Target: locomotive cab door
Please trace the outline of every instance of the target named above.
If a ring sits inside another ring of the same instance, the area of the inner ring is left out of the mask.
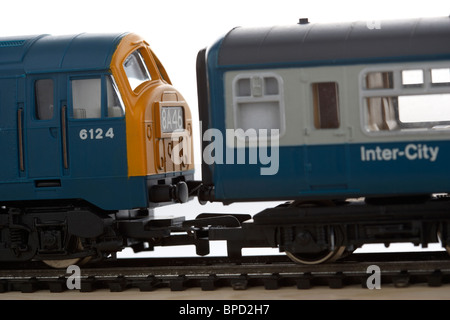
[[[125,132],[125,109],[112,76],[108,74],[87,74],[83,75],[70,76],[68,80],[67,139],[68,166],[70,171],[70,176],[81,183],[77,188],[83,192],[87,192],[85,186],[82,182],[84,178],[89,181],[89,185],[95,188],[94,184],[103,179],[104,184],[112,188],[113,182],[107,179],[123,178],[127,176]]]
[[[57,92],[57,81],[56,77],[44,76],[39,77],[31,77],[28,86],[29,103],[24,125],[26,128],[26,152],[28,176],[33,179],[36,179],[36,186],[39,187],[41,183],[47,187],[50,180],[54,182],[55,186],[60,186],[59,178],[62,172],[62,161],[63,163],[62,148],[61,115],[61,107]]]

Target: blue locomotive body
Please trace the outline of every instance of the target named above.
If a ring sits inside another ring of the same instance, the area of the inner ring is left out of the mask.
[[[172,162],[173,149],[178,147],[175,141],[189,141],[192,133],[192,121],[189,108],[183,97],[172,85],[164,67],[145,41],[137,35],[130,33],[117,34],[83,34],[64,36],[39,35],[8,38],[0,38],[0,149],[2,153],[0,160],[0,261],[44,260],[51,266],[59,267],[90,259],[101,259],[128,246],[143,247],[141,241],[154,207],[188,200],[188,188],[185,182],[193,178],[194,169],[191,152],[187,146],[178,152],[179,162]],[[159,230],[150,237],[157,237],[164,233]],[[176,119],[170,126],[163,127],[169,120]]]
[[[1,58],[0,69],[0,102],[1,110],[0,129],[0,145],[2,150],[0,178],[0,201],[19,201],[49,199],[84,199],[104,209],[132,208],[138,206],[146,207],[147,195],[142,193],[144,181],[137,179],[129,179],[127,166],[125,118],[123,114],[116,117],[107,117],[104,110],[97,117],[76,118],[74,114],[72,86],[68,84],[76,79],[93,79],[92,84],[98,86],[100,99],[108,99],[106,87],[110,70],[110,63],[115,49],[123,36],[118,34],[106,36],[53,37],[39,36],[23,38],[19,41],[4,39],[0,41]],[[124,194],[123,189],[132,190],[129,194]]]
[[[448,163],[450,158],[450,46],[447,41],[450,37],[450,19],[446,17],[403,21],[383,21],[376,24],[360,23],[347,23],[326,25],[303,23],[294,26],[267,28],[235,28],[210,48],[199,55],[198,73],[204,73],[203,82],[199,85],[204,154],[212,159],[202,167],[205,182],[215,189],[213,200],[225,202],[257,200],[283,200],[341,199],[356,197],[385,197],[450,192]],[[214,128],[223,135],[223,139],[212,138],[208,131]]]
[[[134,34],[84,34],[65,36],[42,35],[0,39],[0,148],[4,151],[0,161],[0,202],[47,200],[75,200],[80,199],[104,210],[118,210],[138,208],[147,208],[152,205],[148,190],[152,184],[182,176],[182,170],[193,172],[191,166],[178,170],[170,169],[164,165],[156,173],[150,159],[155,157],[151,138],[146,142],[140,132],[151,132],[149,128],[141,128],[153,115],[153,103],[162,96],[154,99],[149,93],[160,88],[174,92],[168,79],[162,80],[163,66],[159,65],[159,72],[150,79],[155,56],[150,52],[148,60],[149,77],[145,83],[147,88],[133,91],[126,87],[128,79],[123,79],[127,71],[124,60],[132,49],[145,52],[147,44],[143,41],[128,44],[127,39],[134,36]],[[177,105],[184,103],[179,95]],[[128,81],[135,81],[133,73]],[[113,68],[119,68],[114,75]],[[142,111],[139,104],[145,104]],[[188,116],[187,105],[184,112]],[[151,115],[144,118],[145,113]],[[144,47],[139,49],[137,44]],[[129,99],[130,94],[134,100]]]

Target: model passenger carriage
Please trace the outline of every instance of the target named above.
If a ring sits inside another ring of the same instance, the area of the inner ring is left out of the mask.
[[[264,211],[254,217],[255,224],[280,226],[269,230],[268,241],[290,253],[294,260],[307,263],[323,262],[363,243],[408,241],[425,244],[437,241],[436,234],[440,230],[445,245],[448,240],[447,228],[449,207],[439,209],[440,218],[424,226],[422,221],[433,218],[435,211],[416,206],[412,209],[406,204],[427,199],[432,193],[448,193],[450,189],[450,53],[450,17],[412,20],[329,24],[313,24],[303,19],[296,25],[261,28],[234,28],[207,50],[200,51],[197,62],[200,109],[204,137],[203,150],[214,159],[202,167],[203,183],[209,187],[201,197],[207,200],[225,202],[272,200],[295,200],[290,204]],[[358,207],[341,204],[343,199],[365,197],[367,203],[392,204],[394,199],[400,204],[389,209],[362,204]],[[234,133],[225,144],[214,144],[207,133],[211,128]],[[261,144],[271,146],[272,162],[252,161],[251,155],[258,157]],[[238,252],[245,238],[251,243],[250,236],[236,237],[234,252]],[[387,212],[398,224],[382,224]],[[225,162],[213,157],[218,154],[228,155]],[[274,134],[255,135],[261,128]],[[245,163],[237,158],[244,151],[247,157]],[[261,168],[274,169],[264,175]],[[361,228],[362,221],[373,226]]]
[[[0,217],[0,259],[8,261],[35,259],[46,260],[51,266],[75,263],[86,257],[102,257],[120,250],[127,245],[140,244],[137,240],[123,238],[120,229],[128,229],[130,220],[123,220],[121,224],[115,222],[122,216],[128,219],[149,215],[147,209],[158,205],[187,201],[186,181],[193,179],[193,165],[191,148],[177,148],[177,161],[172,161],[175,146],[190,139],[192,134],[192,121],[189,109],[182,95],[173,87],[163,66],[144,40],[133,34],[95,35],[81,34],[74,36],[52,36],[46,35],[17,38],[0,38],[0,146],[2,150],[0,177],[0,202],[3,207]],[[63,264],[53,262],[63,259]]]

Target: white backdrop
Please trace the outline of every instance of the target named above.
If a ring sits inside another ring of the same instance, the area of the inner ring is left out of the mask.
[[[377,0],[372,1],[340,0],[319,1],[291,0],[172,0],[168,1],[138,0],[119,1],[115,0],[79,0],[75,1],[41,0],[23,0],[21,1],[3,1],[2,6],[2,17],[0,21],[0,37],[47,33],[52,34],[69,34],[85,32],[134,32],[144,37],[163,63],[173,83],[182,93],[191,107],[195,124],[198,120],[195,64],[197,52],[201,49],[212,44],[215,40],[235,26],[268,26],[278,24],[296,24],[300,18],[308,17],[310,22],[325,22],[392,19],[437,16],[448,16],[450,12],[449,0],[407,1]],[[274,203],[253,203],[235,204],[225,207],[216,203],[200,206],[195,200],[188,204],[171,206],[158,210],[158,214],[182,215],[191,218],[202,212],[217,212],[256,213]],[[195,255],[194,247],[159,248],[145,256]],[[197,170],[196,178],[200,180],[200,152],[198,143],[196,144],[195,158]],[[212,254],[225,254],[225,246],[221,243],[213,247]],[[397,245],[392,247],[400,250],[411,248],[408,246]],[[198,127],[195,127],[195,142],[199,143]],[[367,246],[368,250],[384,250],[378,246]],[[131,251],[127,250],[120,256],[131,256]]]

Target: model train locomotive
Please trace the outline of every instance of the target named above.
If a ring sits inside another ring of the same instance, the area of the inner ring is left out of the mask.
[[[74,36],[51,36],[47,35],[0,39],[0,69],[1,125],[0,144],[3,151],[0,179],[1,225],[1,260],[27,260],[33,258],[42,259],[55,266],[62,257],[66,263],[80,261],[84,257],[120,249],[129,240],[123,239],[115,224],[121,215],[123,227],[135,216],[148,216],[148,208],[173,201],[184,202],[188,199],[186,181],[193,179],[192,151],[185,148],[178,150],[178,161],[171,161],[170,153],[174,151],[173,139],[186,140],[192,136],[192,121],[190,111],[182,95],[173,87],[163,66],[144,40],[135,34],[92,35],[81,34]]]
[[[440,240],[445,248],[450,240],[450,185],[448,177],[450,118],[450,39],[450,17],[368,23],[311,24],[305,18],[295,25],[264,28],[234,28],[209,48],[200,51],[197,60],[198,95],[202,142],[202,181],[193,181],[192,148],[192,119],[187,105],[180,93],[173,88],[163,66],[145,41],[135,35],[82,35],[67,37],[40,36],[0,40],[0,144],[4,150],[0,175],[0,261],[43,260],[53,267],[105,258],[128,246],[136,250],[149,250],[158,245],[196,245],[198,254],[208,254],[210,240],[227,240],[229,256],[239,258],[243,247],[277,247],[298,263],[318,263],[335,260],[365,243],[409,242],[425,245]],[[245,214],[201,214],[195,219],[186,221],[182,218],[153,219],[152,208],[159,205],[186,201],[195,195],[201,200],[227,203],[248,201],[287,200],[285,204],[264,210],[252,218]]]

